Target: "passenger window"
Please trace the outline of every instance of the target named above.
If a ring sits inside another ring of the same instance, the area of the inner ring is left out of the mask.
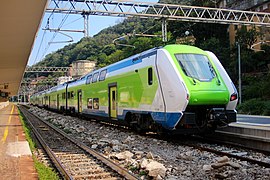
[[[66,97],[66,93],[62,93],[62,99],[65,99]]]
[[[152,68],[148,68],[148,85],[152,85],[153,83],[153,72]]]
[[[93,108],[95,109],[99,109],[99,98],[93,98]]]
[[[97,82],[98,74],[98,72],[93,75],[92,83]]]
[[[101,81],[105,80],[106,75],[106,71],[108,70],[103,70],[100,72],[99,81]]]
[[[93,107],[93,102],[92,98],[88,98],[88,102],[87,107],[88,109],[92,109]]]
[[[88,76],[86,80],[86,84],[90,84],[92,79],[92,75],[91,75],[89,76]]]
[[[71,99],[75,98],[74,97],[74,92],[72,90],[70,94]]]

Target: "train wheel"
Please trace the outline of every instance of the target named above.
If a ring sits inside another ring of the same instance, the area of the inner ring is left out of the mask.
[[[165,138],[169,138],[171,136],[171,132],[167,130],[160,125],[157,127],[156,133],[157,131],[158,136]]]
[[[146,132],[144,128],[143,127],[141,120],[141,115],[139,114],[131,114],[131,123],[130,121],[132,129],[134,129],[137,133],[141,134],[145,134]]]
[[[156,131],[159,136],[163,136],[166,135],[165,129],[161,126],[158,126],[156,130]]]

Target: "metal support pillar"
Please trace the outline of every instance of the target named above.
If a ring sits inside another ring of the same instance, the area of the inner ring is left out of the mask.
[[[162,38],[163,42],[167,42],[167,22],[165,18],[163,18],[162,21]]]
[[[84,37],[89,37],[89,14],[83,14],[84,22]]]
[[[238,51],[238,74],[239,78],[238,82],[239,90],[239,104],[241,104],[242,100],[242,90],[241,75],[241,56],[240,47],[240,43],[237,43]]]
[[[26,101],[26,95],[24,91],[23,96],[23,102],[25,105]]]

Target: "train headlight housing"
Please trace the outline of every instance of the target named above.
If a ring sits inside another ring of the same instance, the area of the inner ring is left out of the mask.
[[[230,100],[231,101],[233,101],[237,99],[238,97],[237,93],[233,93],[232,95],[231,93]]]

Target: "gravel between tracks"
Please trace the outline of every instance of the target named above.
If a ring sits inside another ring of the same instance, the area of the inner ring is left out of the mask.
[[[41,109],[33,107],[29,110],[36,115],[53,123],[75,138],[79,139],[89,146],[121,164],[131,170],[135,173],[140,174],[141,179],[148,179],[152,178],[144,174],[148,172],[153,171],[150,175],[156,179],[228,179],[270,179],[270,168],[266,168],[243,161],[240,161],[232,158],[225,160],[229,162],[222,165],[222,158],[212,153],[198,150],[191,147],[173,144],[166,141],[160,140],[138,135],[133,132],[128,132],[120,129],[94,122],[95,121],[84,120],[74,117],[66,116]],[[151,162],[158,162],[165,166],[165,168],[158,166],[156,171],[146,166]],[[270,162],[270,158],[260,153],[255,153],[255,158]],[[228,147],[224,146],[224,150],[229,151]],[[164,176],[162,173],[164,170]]]

